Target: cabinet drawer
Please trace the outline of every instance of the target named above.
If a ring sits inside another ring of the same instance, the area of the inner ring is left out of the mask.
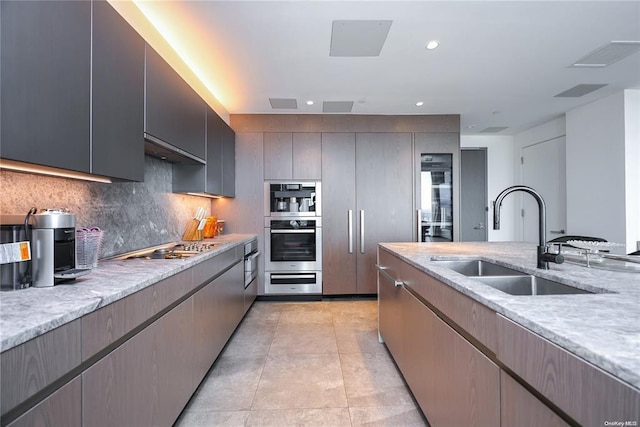
[[[77,377],[65,385],[50,396],[8,425],[10,427],[56,426],[75,427],[80,427],[82,423],[81,377]]]
[[[506,372],[501,370],[500,374],[501,384],[501,425],[505,427],[513,426],[526,427],[536,427],[540,426],[551,427],[568,427],[567,423],[511,377]]]
[[[4,414],[75,368],[80,365],[81,345],[81,321],[78,319],[4,352],[0,355],[1,381],[1,412]]]
[[[626,420],[637,420],[640,413],[640,392],[605,372],[506,318],[498,314],[497,319],[498,341],[497,357],[517,375],[570,416],[582,425],[595,426],[606,425],[605,421]]]
[[[234,264],[242,258],[243,254],[240,254],[239,250],[243,251],[243,246],[241,246],[228,250],[193,267],[193,281],[195,288],[202,284],[210,281],[216,276],[226,269]]]
[[[192,280],[192,271],[189,269],[161,281],[129,296],[106,306],[82,318],[82,361],[86,360],[127,334],[181,298],[193,289]]]
[[[381,264],[388,268],[388,272],[403,282],[417,294],[490,350],[495,353],[497,347],[496,326],[496,313],[488,308],[436,279],[383,250],[380,250]]]

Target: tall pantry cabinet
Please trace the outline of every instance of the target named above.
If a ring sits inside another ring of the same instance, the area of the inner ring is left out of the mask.
[[[411,241],[412,237],[412,133],[322,133],[323,226],[323,295],[350,294],[373,294],[377,293],[376,256],[378,243],[386,241]]]

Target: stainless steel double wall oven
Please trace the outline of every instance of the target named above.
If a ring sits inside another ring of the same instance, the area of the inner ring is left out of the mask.
[[[275,182],[265,182],[265,295],[322,294],[322,230],[321,207],[321,183],[316,181],[304,182],[297,181]]]

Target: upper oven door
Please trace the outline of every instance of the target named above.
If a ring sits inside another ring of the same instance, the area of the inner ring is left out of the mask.
[[[266,259],[266,269],[270,271],[285,270],[293,270],[297,271],[308,270],[321,270],[321,230],[318,219],[272,219],[266,231],[267,254]]]

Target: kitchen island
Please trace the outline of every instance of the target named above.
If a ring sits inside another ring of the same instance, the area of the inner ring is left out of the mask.
[[[391,283],[379,275],[381,333],[411,387],[412,380],[405,372],[413,372],[410,366],[403,370],[404,359],[411,360],[411,347],[407,337],[399,342],[393,327],[388,327],[384,311],[410,312],[409,306],[424,307],[480,352],[480,359],[500,375],[496,378],[512,380],[560,416],[559,420],[589,425],[594,419],[582,414],[585,410],[580,405],[607,407],[606,397],[597,401],[590,401],[605,384],[589,382],[591,372],[596,372],[595,378],[620,386],[623,391],[616,398],[623,399],[620,417],[627,416],[622,421],[640,422],[640,295],[640,273],[609,271],[569,263],[551,264],[549,270],[536,269],[536,245],[527,243],[384,243],[379,245],[379,262]],[[460,260],[479,259],[592,292],[585,294],[520,296],[510,295],[439,264],[438,260]],[[505,391],[508,386],[497,380],[498,400],[500,387]],[[409,321],[401,327],[407,329],[415,326]],[[582,366],[572,372],[574,360]],[[557,353],[557,360],[549,361],[550,355]],[[612,419],[602,421],[621,421],[612,415]],[[505,420],[504,408],[499,416]],[[430,410],[423,409],[428,419]],[[400,294],[398,288],[408,291]],[[525,351],[527,343],[533,346]],[[407,301],[420,301],[418,305]]]
[[[244,244],[256,239],[255,235],[234,234],[205,241],[214,245],[212,249],[183,259],[136,259],[103,261],[89,274],[69,284],[62,284],[49,288],[33,288],[3,293],[0,297],[0,340],[2,363],[2,425],[32,425],[44,420],[50,425],[171,425],[245,314],[244,262]]]

